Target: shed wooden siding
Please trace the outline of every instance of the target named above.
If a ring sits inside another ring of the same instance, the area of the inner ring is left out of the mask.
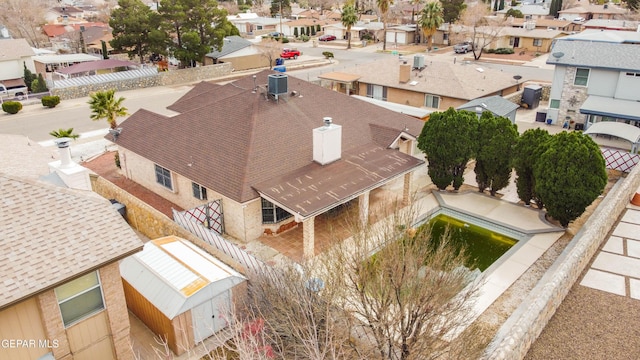
[[[47,340],[43,327],[39,309],[35,298],[30,298],[1,311],[0,312],[0,339],[19,339],[24,340],[24,339]],[[30,347],[4,348],[0,347],[0,358],[5,359],[25,360],[36,359],[51,351],[44,347],[36,346]]]
[[[178,356],[193,347],[193,331],[190,311],[187,311],[175,317],[173,321],[167,318],[162,312],[143,296],[125,280],[122,279],[127,306],[152,332],[166,340],[168,347]]]
[[[75,360],[81,359],[104,360],[110,360],[116,358],[112,343],[112,338],[110,332],[107,315],[107,311],[102,311],[73,325],[67,329],[67,336],[69,340],[70,348]]]

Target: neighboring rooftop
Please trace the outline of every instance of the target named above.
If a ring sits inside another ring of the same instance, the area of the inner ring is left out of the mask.
[[[572,66],[582,66],[592,68],[600,68],[621,70],[640,71],[640,46],[632,44],[602,42],[580,41],[574,41],[559,39],[555,43],[550,53],[552,54],[547,61],[548,64]]]
[[[215,59],[220,58],[240,50],[248,47],[252,45],[253,43],[239,36],[226,36],[223,40],[222,48],[218,51],[215,50],[205,55]]]
[[[3,39],[0,43],[0,61],[18,60],[24,57],[28,57],[36,54],[26,40],[21,38],[22,39]]]
[[[640,32],[639,32],[593,29],[587,29],[577,34],[572,34],[562,38],[562,40],[574,40],[587,41],[600,42],[623,43],[640,43]]]

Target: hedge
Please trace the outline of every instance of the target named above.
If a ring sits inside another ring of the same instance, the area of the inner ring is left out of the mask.
[[[43,96],[41,100],[43,106],[50,108],[54,108],[56,106],[60,103],[60,97],[58,96]]]
[[[4,112],[11,114],[15,114],[19,112],[22,108],[23,107],[21,102],[13,101],[7,101],[2,104],[2,108]]]

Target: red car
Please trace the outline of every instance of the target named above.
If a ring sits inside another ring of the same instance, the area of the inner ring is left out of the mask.
[[[280,56],[281,58],[286,59],[292,59],[290,58],[296,59],[301,55],[300,51],[295,49],[292,49],[284,48]]]
[[[321,36],[317,39],[320,41],[331,41],[336,40],[336,36],[328,34],[326,34]]]

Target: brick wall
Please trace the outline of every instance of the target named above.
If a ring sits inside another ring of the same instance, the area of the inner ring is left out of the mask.
[[[37,301],[41,314],[46,337],[47,338],[53,340],[58,340],[58,347],[52,349],[53,354],[56,359],[67,360],[72,359],[70,346],[62,320],[59,307],[57,301],[54,290],[50,290],[37,295]]]
[[[614,186],[583,227],[574,237],[562,253],[537,284],[527,297],[501,327],[492,341],[486,349],[484,359],[522,359],[542,331],[600,246],[640,186],[640,166],[636,166],[629,175]]]
[[[130,342],[130,326],[127,308],[119,270],[119,264],[116,262],[103,267],[99,271],[102,288],[111,336],[116,355],[119,360],[129,359],[133,359],[133,355]]]
[[[213,79],[231,74],[233,70],[232,64],[228,63],[221,64],[174,70],[166,72],[161,72],[153,76],[131,79],[127,79],[97,84],[91,84],[73,87],[61,88],[55,88],[51,90],[51,95],[55,95],[59,96],[61,100],[78,98],[87,96],[92,92],[103,90],[115,89],[117,91],[121,91],[160,86],[165,86],[190,83]]]

